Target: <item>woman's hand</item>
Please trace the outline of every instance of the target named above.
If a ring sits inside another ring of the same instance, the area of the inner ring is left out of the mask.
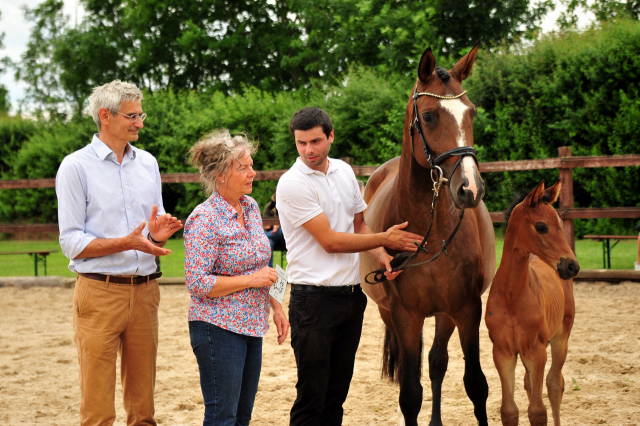
[[[277,341],[280,346],[285,340],[286,340],[290,326],[290,324],[285,315],[282,308],[281,304],[274,298],[270,296],[270,301],[273,312],[273,320],[277,330],[278,334]]]
[[[266,267],[262,269],[249,276],[249,287],[258,288],[268,286],[270,286],[276,282],[278,278],[278,274],[274,268]]]

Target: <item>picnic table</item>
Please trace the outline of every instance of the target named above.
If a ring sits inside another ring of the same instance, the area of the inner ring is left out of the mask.
[[[34,262],[34,272],[35,276],[38,276],[38,263],[42,263],[44,267],[44,277],[47,273],[46,259],[49,254],[59,252],[56,250],[51,251],[41,250],[36,251],[29,251],[7,252],[0,252],[0,255],[13,255],[28,254],[33,258]]]
[[[635,240],[638,239],[638,236],[628,235],[585,235],[584,238],[587,239],[592,239],[596,241],[602,241],[603,247],[603,269],[611,269],[611,265],[610,256],[611,250],[622,240],[627,239],[631,239]],[[613,245],[610,245],[610,240],[617,240]]]

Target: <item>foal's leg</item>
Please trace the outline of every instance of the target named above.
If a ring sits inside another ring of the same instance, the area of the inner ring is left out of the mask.
[[[474,414],[480,426],[488,425],[486,407],[486,403],[488,396],[488,386],[486,378],[481,369],[479,347],[479,329],[482,313],[482,303],[479,296],[477,300],[470,302],[468,306],[456,315],[456,324],[458,327],[461,344],[465,359],[465,371],[463,379],[465,385],[465,389],[474,406]]]
[[[511,342],[507,342],[499,337],[494,338],[493,355],[493,359],[500,378],[502,391],[501,418],[503,426],[514,426],[518,425],[519,417],[519,411],[514,399],[515,385],[515,371],[517,360],[517,355],[511,351],[509,347]]]
[[[421,335],[424,322],[424,318],[415,315],[409,312],[400,306],[393,306],[391,310],[394,329],[398,338],[400,357],[399,380],[400,386],[399,403],[404,419],[406,426],[418,426],[417,419],[422,404],[423,396],[423,389],[420,382],[422,342],[421,341]]]
[[[565,387],[564,379],[562,373],[562,369],[565,362],[568,350],[568,344],[569,332],[564,332],[555,336],[550,342],[552,362],[546,380],[548,396],[552,410],[555,426],[560,426],[560,407]]]
[[[527,371],[525,378],[525,387],[528,392],[529,400],[528,415],[531,426],[547,426],[547,411],[542,399],[542,389],[544,378],[544,371],[547,359],[546,346],[541,342],[538,341],[533,343],[529,349],[521,354],[522,361]]]
[[[432,412],[430,426],[438,426],[442,425],[441,414],[441,399],[442,383],[448,367],[448,352],[447,347],[451,336],[456,327],[453,322],[447,315],[438,315],[435,319],[435,334],[433,344],[429,354],[429,374],[431,383],[432,395]]]

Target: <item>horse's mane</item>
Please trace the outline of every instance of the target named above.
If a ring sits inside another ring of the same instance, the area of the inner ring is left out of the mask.
[[[449,79],[450,79],[450,75],[447,70],[439,66],[435,68],[435,71],[438,76],[445,84],[448,83]]]

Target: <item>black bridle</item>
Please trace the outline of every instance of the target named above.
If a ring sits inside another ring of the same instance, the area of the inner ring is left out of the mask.
[[[456,99],[462,97],[466,91],[456,95],[448,96],[439,95],[428,92],[418,92],[416,84],[413,96],[413,111],[410,126],[410,133],[412,149],[412,155],[415,155],[413,143],[414,129],[419,133],[423,144],[423,152],[430,166],[434,195],[431,207],[430,218],[430,224],[421,244],[414,243],[418,248],[414,253],[404,252],[397,253],[391,261],[392,272],[433,262],[443,253],[448,256],[447,248],[456,234],[461,224],[465,210],[461,209],[458,223],[447,240],[442,242],[441,250],[431,258],[423,262],[410,264],[421,252],[430,253],[425,247],[434,222],[435,208],[442,185],[447,185],[463,159],[468,156],[472,157],[478,166],[475,148],[467,146],[453,148],[437,156],[427,141],[422,127],[416,100],[421,96],[429,96],[441,99]],[[379,269],[368,273],[364,281],[372,285],[377,284],[386,280],[384,274],[387,269]],[[442,169],[438,166],[451,157],[459,157],[451,171],[449,178],[444,178]],[[373,274],[373,282],[368,279]]]

